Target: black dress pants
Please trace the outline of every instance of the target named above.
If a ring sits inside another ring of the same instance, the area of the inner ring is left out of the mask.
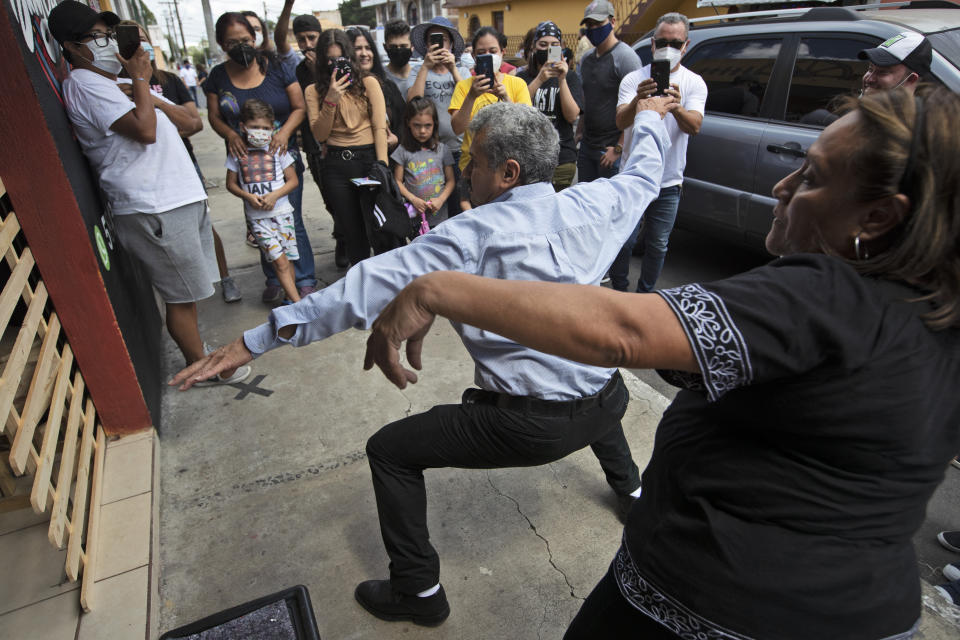
[[[439,582],[439,557],[429,541],[423,469],[453,467],[479,469],[546,465],[590,444],[600,462],[608,482],[617,493],[628,494],[640,486],[639,470],[633,460],[620,423],[630,395],[617,372],[595,401],[550,402],[533,400],[527,408],[501,408],[494,394],[477,390],[466,390],[462,404],[436,406],[425,413],[408,417],[385,426],[368,440],[366,449],[374,487],[382,536],[390,561],[390,577],[393,587],[402,593],[412,594],[428,589]]]
[[[361,189],[349,181],[353,178],[367,177],[376,158],[373,145],[349,148],[328,147],[328,153],[322,164],[322,178],[325,201],[334,218],[336,232],[345,243],[347,257],[351,266],[370,256],[371,250],[364,219]]]

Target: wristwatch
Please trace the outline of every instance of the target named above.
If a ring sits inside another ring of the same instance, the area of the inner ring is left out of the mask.
[[[616,144],[614,147],[615,152],[618,154],[622,154],[623,149],[621,144]]]

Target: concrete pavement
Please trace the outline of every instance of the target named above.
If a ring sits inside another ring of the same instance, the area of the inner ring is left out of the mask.
[[[457,402],[463,389],[472,385],[473,365],[455,333],[441,320],[427,338],[421,382],[400,392],[378,373],[361,371],[365,333],[350,331],[303,349],[281,349],[253,362],[254,371],[243,385],[165,392],[161,444],[160,562],[161,632],[254,598],[300,583],[309,588],[322,638],[559,638],[587,594],[606,569],[620,540],[620,526],[613,512],[613,496],[592,453],[587,449],[547,466],[489,471],[431,470],[426,473],[431,538],[441,557],[441,577],[453,610],[448,621],[436,629],[378,621],[353,601],[353,588],[361,580],[387,577],[387,559],[381,543],[364,447],[367,438],[386,423],[441,403]],[[259,301],[263,283],[256,250],[243,245],[244,227],[239,201],[219,186],[210,192],[213,220],[225,243],[232,273],[244,293],[244,300],[227,306],[218,295],[200,304],[201,331],[206,341],[219,346],[264,320],[267,310]],[[624,374],[632,398],[623,424],[638,464],[643,468],[651,450],[655,426],[668,400],[628,372]],[[304,192],[304,217],[317,257],[317,271],[323,285],[336,280],[330,219],[308,174]],[[223,145],[209,128],[192,138],[206,176],[223,185]],[[955,638],[960,627],[948,627],[944,616],[926,615],[922,638]],[[166,340],[166,370],[170,375],[183,365],[173,342]]]

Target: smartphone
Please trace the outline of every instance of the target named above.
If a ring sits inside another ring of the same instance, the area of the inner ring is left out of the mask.
[[[548,49],[547,63],[553,63],[560,62],[562,57],[562,47],[558,44],[551,44]]]
[[[493,58],[492,54],[483,54],[476,56],[476,59],[474,71],[477,76],[486,75],[489,79],[492,87],[495,82],[495,78],[493,66]]]
[[[140,46],[140,40],[139,27],[132,25],[118,25],[114,28],[120,56],[126,59],[130,59],[135,53]]]
[[[343,77],[351,74],[351,67],[348,59],[344,57],[337,57],[334,62],[334,78],[338,80]]]
[[[432,51],[435,44],[439,49],[443,49],[444,42],[443,33],[431,33],[429,36],[429,45],[428,49]]]
[[[665,95],[665,91],[669,88],[670,74],[670,61],[666,60],[656,60],[651,62],[651,78],[655,80],[657,84],[657,90],[655,95]]]

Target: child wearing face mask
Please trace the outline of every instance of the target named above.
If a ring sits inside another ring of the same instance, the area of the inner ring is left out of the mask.
[[[228,191],[242,200],[248,225],[264,257],[273,269],[286,297],[283,304],[290,304],[300,300],[292,262],[299,259],[292,206],[287,196],[297,188],[298,180],[292,156],[287,152],[270,153],[269,147],[275,128],[274,111],[270,105],[258,99],[248,99],[241,107],[240,124],[247,150],[242,156],[228,155],[226,162],[227,173],[226,180]]]

